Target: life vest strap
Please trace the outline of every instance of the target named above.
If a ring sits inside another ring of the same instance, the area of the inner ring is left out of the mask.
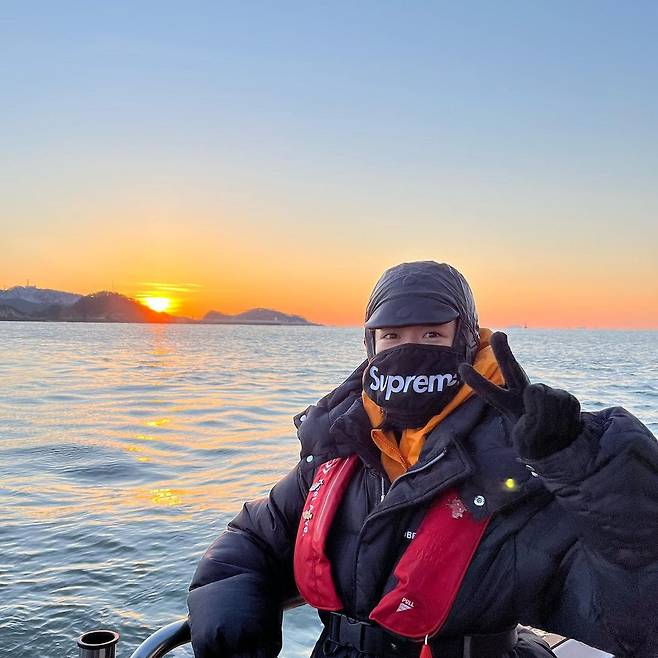
[[[472,558],[485,532],[489,518],[478,520],[472,517],[460,499],[456,490],[451,489],[441,493],[430,506],[413,538],[394,569],[395,586],[385,594],[369,615],[370,620],[394,634],[416,640],[437,634],[446,620]],[[332,577],[332,566],[326,552],[326,545],[332,523],[359,462],[356,454],[346,458],[335,458],[321,465],[317,470],[303,509],[297,534],[294,556],[294,574],[298,590],[305,600],[316,609],[335,612],[345,609]]]
[[[328,631],[326,640],[344,647],[350,647],[360,652],[384,658],[419,656],[424,644],[388,632],[374,623],[354,619],[342,614],[331,612],[325,622]],[[433,655],[442,658],[492,658],[504,655],[513,650],[517,642],[517,630],[515,625],[498,633],[446,637],[436,636],[428,641]]]
[[[336,458],[321,465],[317,470],[302,513],[297,535],[294,556],[294,573],[299,592],[310,605],[323,610],[340,610],[343,606],[334,584],[331,572],[331,564],[326,554],[325,547],[330,528],[342,500],[343,495],[358,464],[358,457],[354,455],[346,459]]]
[[[460,500],[456,490],[452,489],[444,492],[435,500],[421,522],[416,535],[405,551],[394,570],[397,585],[384,596],[370,614],[370,619],[392,632],[418,640],[438,632],[449,614],[466,572],[484,534],[490,518],[479,520],[473,518]]]

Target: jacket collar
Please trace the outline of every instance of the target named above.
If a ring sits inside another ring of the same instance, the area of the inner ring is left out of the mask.
[[[379,460],[379,451],[370,438],[370,422],[363,406],[361,398],[362,376],[368,361],[364,361],[352,372],[344,382],[314,405],[308,407],[293,418],[301,445],[301,459],[307,459],[312,456],[314,461],[320,460],[319,464],[335,457],[345,457],[356,453],[368,468],[381,471]]]
[[[451,486],[458,486],[465,506],[477,518],[492,514],[534,491],[543,489],[540,480],[532,475],[512,449],[506,422],[495,410],[475,395],[464,402],[428,434],[417,464],[397,480],[386,498],[382,510],[420,503]],[[380,452],[370,437],[371,424],[361,398],[361,380],[367,362],[363,361],[342,384],[318,402],[294,417],[301,445],[301,459],[312,457],[316,465],[333,458],[357,454],[366,467],[387,478],[381,464]],[[514,479],[514,487],[506,487],[505,483]]]

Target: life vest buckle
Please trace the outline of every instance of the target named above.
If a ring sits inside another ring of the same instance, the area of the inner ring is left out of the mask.
[[[344,647],[350,647],[362,653],[380,656],[409,655],[409,651],[418,650],[420,645],[406,638],[399,637],[387,632],[377,625],[370,622],[361,621],[336,612],[330,612],[329,632],[328,639]]]
[[[364,627],[369,624],[366,622],[362,622],[356,619],[345,616],[339,627],[339,633],[337,641],[341,644],[351,646],[357,650],[362,651],[364,647],[363,642],[365,632]]]

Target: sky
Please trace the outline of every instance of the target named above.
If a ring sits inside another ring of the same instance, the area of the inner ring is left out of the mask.
[[[211,309],[233,314],[255,307],[273,308],[326,324],[360,325],[369,292],[385,268],[404,261],[429,259],[451,263],[470,280],[483,326],[658,328],[658,4],[651,2],[569,1],[449,2],[63,2],[2,2],[0,28],[0,288],[26,284],[81,293],[112,289],[133,297],[167,296],[175,313],[199,318]]]

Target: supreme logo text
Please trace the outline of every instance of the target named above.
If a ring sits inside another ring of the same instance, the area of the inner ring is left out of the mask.
[[[372,381],[369,387],[374,391],[385,391],[385,400],[389,400],[392,394],[397,393],[407,393],[410,387],[417,393],[429,393],[442,391],[447,387],[453,386],[458,383],[458,378],[456,374],[412,375],[405,376],[397,375],[379,375],[377,366],[372,366],[369,371]]]

